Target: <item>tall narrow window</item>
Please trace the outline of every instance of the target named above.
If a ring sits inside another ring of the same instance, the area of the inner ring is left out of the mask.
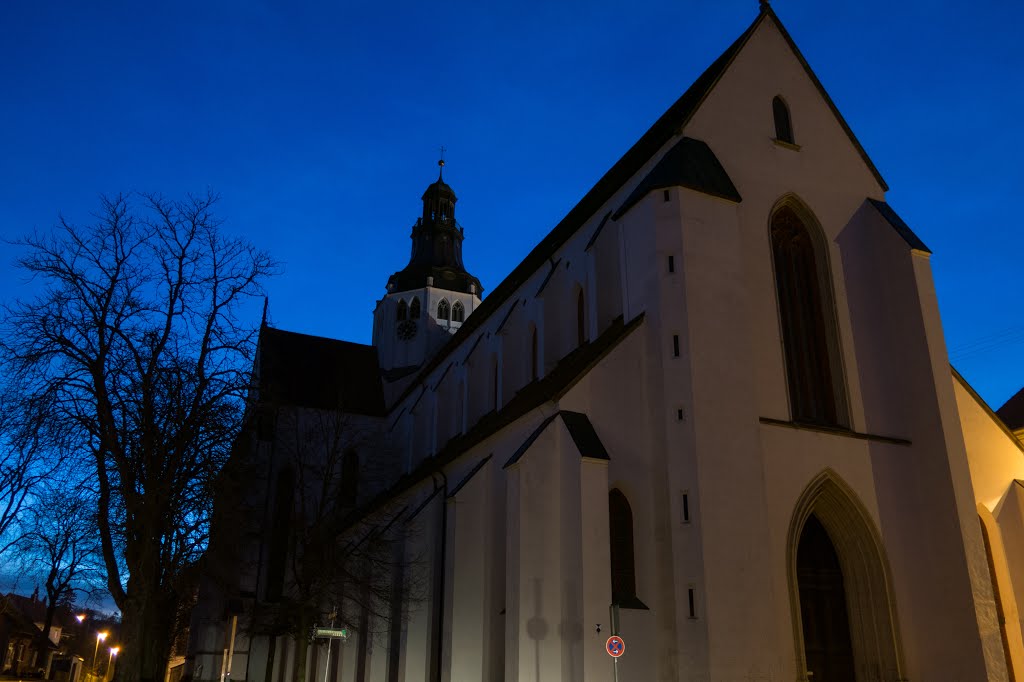
[[[531,333],[531,379],[534,380],[538,379],[538,336],[536,327],[533,327]]]
[[[419,298],[415,297],[412,302],[409,309],[409,318],[414,320],[419,319],[421,312],[421,306]]]
[[[449,303],[445,300],[442,299],[438,304],[437,313],[437,320],[450,320],[450,310]]]
[[[493,367],[492,374],[493,404],[493,408],[496,412],[499,407],[499,387],[498,380],[499,382],[498,364],[497,357],[492,362]]]
[[[776,96],[773,100],[772,104],[776,135],[776,140],[791,144],[795,143],[789,109],[780,96]]]
[[[582,346],[586,341],[585,316],[585,301],[583,292],[580,290],[577,297],[577,345]]]
[[[289,538],[293,517],[292,510],[294,498],[294,474],[291,468],[284,468],[277,475],[273,517],[270,536],[270,551],[268,557],[266,596],[267,601],[276,602],[282,597],[286,565],[289,553]]]
[[[609,517],[612,602],[621,606],[629,606],[637,601],[636,595],[632,512],[628,500],[620,490],[612,489],[609,493]]]
[[[465,315],[464,307],[462,303],[457,301],[453,304],[452,309],[452,322],[463,322]]]
[[[793,421],[838,426],[846,426],[840,401],[841,366],[833,329],[835,325],[830,296],[831,289],[825,253],[817,248],[810,229],[788,204],[776,211],[771,220],[771,236],[777,293],[792,416]]]
[[[342,457],[341,477],[339,494],[341,504],[346,505],[354,505],[357,501],[359,482],[359,459],[358,455],[355,451],[349,450]]]
[[[404,300],[400,300],[398,304],[397,309],[396,317],[398,321],[402,321],[407,319],[408,315],[408,309],[407,304]]]

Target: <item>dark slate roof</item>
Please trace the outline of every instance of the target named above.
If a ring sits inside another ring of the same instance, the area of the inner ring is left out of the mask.
[[[375,416],[384,415],[384,399],[376,349],[370,346],[287,331],[264,326],[260,331],[259,352],[259,381],[260,399],[265,402],[324,409],[340,409],[349,413]]]
[[[998,408],[994,413],[1012,430],[1016,430],[1024,428],[1024,387]]]
[[[557,417],[561,418],[582,457],[596,459],[609,460],[610,458],[605,448],[588,417],[582,413],[562,410],[544,420],[530,435],[507,461],[504,466],[506,468],[518,462],[525,454],[536,440]]]
[[[649,193],[656,190],[679,186],[735,202],[740,202],[741,198],[736,188],[716,156],[705,142],[688,137],[684,137],[664,155],[660,161],[640,183],[615,213],[612,219],[617,220]]]
[[[911,248],[928,253],[932,253],[926,245],[886,202],[868,198],[868,200],[890,224]]]
[[[588,458],[608,460],[610,457],[588,417],[582,413],[561,410],[560,415],[581,455]]]

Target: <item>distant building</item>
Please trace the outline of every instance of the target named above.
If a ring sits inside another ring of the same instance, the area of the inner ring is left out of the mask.
[[[926,246],[884,200],[888,186],[766,2],[753,22],[488,296],[462,262],[455,192],[440,178],[425,191],[409,264],[391,277],[374,313],[372,347],[263,327],[250,418],[230,470],[240,489],[220,501],[207,572],[194,615],[187,673],[200,680],[290,681],[304,659],[306,681],[612,681],[610,605],[617,604],[625,653],[616,665],[623,680],[968,682],[1024,678],[1024,644],[1016,594],[1024,595],[1024,445],[949,367]],[[389,536],[395,561],[355,576],[360,543]],[[315,604],[305,574],[315,564],[334,592]],[[333,622],[349,639],[308,639],[309,627]],[[376,608],[370,589],[391,582],[387,609]],[[295,549],[315,541],[338,550],[326,557]],[[318,515],[324,499],[337,500],[326,523]],[[231,511],[251,508],[245,524]]]
[[[46,604],[34,596],[28,597],[12,594],[0,597],[0,652],[3,652],[3,659],[0,665],[0,675],[30,675],[49,671],[53,655],[57,650],[61,640],[63,626],[60,618],[55,618],[45,639],[44,655],[40,657],[40,649],[46,617]]]

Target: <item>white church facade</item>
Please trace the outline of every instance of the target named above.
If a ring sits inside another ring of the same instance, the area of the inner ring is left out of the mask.
[[[487,295],[463,262],[455,192],[441,177],[426,189],[408,266],[391,276],[374,313],[371,347],[263,327],[250,425],[238,450],[260,472],[242,494],[255,511],[252,532],[222,523],[192,624],[188,672],[195,680],[367,682],[572,681],[973,682],[1024,678],[1024,641],[1016,594],[1024,595],[1024,452],[1019,433],[993,413],[949,366],[926,246],[885,201],[886,184],[767,3],[755,20],[496,288]],[[614,630],[627,645],[614,667],[605,642]],[[299,442],[310,443],[315,467],[302,469]],[[346,433],[336,464],[326,444]],[[390,561],[366,548],[383,538]],[[309,541],[328,556],[313,563]]]

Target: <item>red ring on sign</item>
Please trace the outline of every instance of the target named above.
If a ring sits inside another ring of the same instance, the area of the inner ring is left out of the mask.
[[[615,659],[622,656],[625,650],[625,644],[623,639],[617,635],[612,635],[606,642],[606,652]]]

